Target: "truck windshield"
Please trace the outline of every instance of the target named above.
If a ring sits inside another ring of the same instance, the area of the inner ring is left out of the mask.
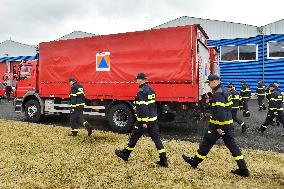
[[[20,80],[23,80],[31,77],[31,73],[32,67],[31,65],[23,65],[20,67],[20,71],[19,76]]]

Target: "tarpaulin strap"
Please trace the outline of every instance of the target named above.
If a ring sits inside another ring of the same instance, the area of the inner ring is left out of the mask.
[[[148,118],[150,117],[145,118],[141,118],[137,117],[137,121],[140,121],[149,122],[157,120],[157,115],[156,117]]]
[[[220,106],[225,107],[229,106],[233,104],[232,100],[231,102],[226,103],[218,102],[212,103],[212,106]]]
[[[206,156],[203,156],[201,155],[197,152],[195,153],[196,157],[197,157],[201,159],[206,159]]]
[[[233,120],[223,121],[214,120],[210,119],[209,122],[217,125],[226,125],[234,123],[233,122]]]
[[[134,148],[126,147],[127,150],[132,151],[136,148]]]
[[[157,153],[163,153],[167,151],[165,149],[161,149],[157,151],[159,152]]]
[[[244,159],[243,155],[239,155],[241,156],[234,157],[232,158],[236,161],[243,159]]]
[[[77,104],[73,105],[72,103],[71,107],[73,107],[84,106],[86,104],[84,103],[79,103],[81,104]]]

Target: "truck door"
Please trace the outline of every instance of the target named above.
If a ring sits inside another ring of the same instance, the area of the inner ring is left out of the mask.
[[[208,84],[205,83],[205,82],[210,74],[210,55],[209,50],[202,42],[198,40],[197,51],[197,59],[199,72],[199,99],[201,99],[201,95],[211,91],[211,90]]]

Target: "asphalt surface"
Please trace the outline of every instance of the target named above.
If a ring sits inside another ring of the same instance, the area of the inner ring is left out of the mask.
[[[259,112],[256,99],[249,102],[249,108],[251,112],[251,116],[248,118],[243,118],[241,112],[239,112],[239,117],[244,120],[249,127],[246,133],[242,134],[240,125],[234,124],[235,130],[236,140],[241,148],[247,148],[268,151],[272,151],[284,153],[284,136],[281,135],[284,134],[284,129],[282,125],[279,126],[275,125],[269,127],[263,134],[257,131],[256,128],[260,126],[264,122],[267,112],[268,111]],[[173,122],[169,123],[164,123],[160,124],[160,129],[162,138],[166,139],[183,140],[194,142],[199,142],[203,139],[203,134],[206,130],[207,125],[208,125],[206,121],[200,122],[202,123],[191,125],[193,124],[182,124]],[[14,113],[13,103],[6,100],[7,99],[2,99],[0,103],[0,119],[14,120],[21,121],[25,121],[24,114]],[[68,117],[63,118],[58,116],[45,116],[41,123],[48,124],[59,126],[63,126],[68,127],[69,123]],[[95,125],[95,129],[108,131],[109,130],[107,122],[105,119],[97,119],[95,120],[90,120],[93,125]],[[217,144],[219,145],[223,145],[223,142],[220,138]]]

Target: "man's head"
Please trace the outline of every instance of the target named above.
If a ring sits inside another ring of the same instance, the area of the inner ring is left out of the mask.
[[[259,84],[263,83],[263,80],[261,79],[259,80],[258,81]]]
[[[147,81],[147,76],[143,73],[138,73],[135,79],[137,84],[141,85],[142,84],[146,83]]]
[[[269,85],[269,90],[271,91],[277,88],[278,86],[275,84],[273,83]]]
[[[231,81],[229,81],[227,82],[228,86],[231,85],[233,85],[233,82]]]
[[[70,77],[69,80],[70,85],[72,85],[77,82],[75,78],[74,77]]]
[[[232,91],[233,89],[233,85],[228,85],[227,88],[228,91]]]
[[[218,85],[221,83],[220,78],[220,77],[214,74],[210,74],[208,77],[208,81],[207,79],[206,83],[209,83],[210,88],[213,89]]]
[[[279,81],[274,81],[273,84],[277,87],[281,86],[280,85]]]

